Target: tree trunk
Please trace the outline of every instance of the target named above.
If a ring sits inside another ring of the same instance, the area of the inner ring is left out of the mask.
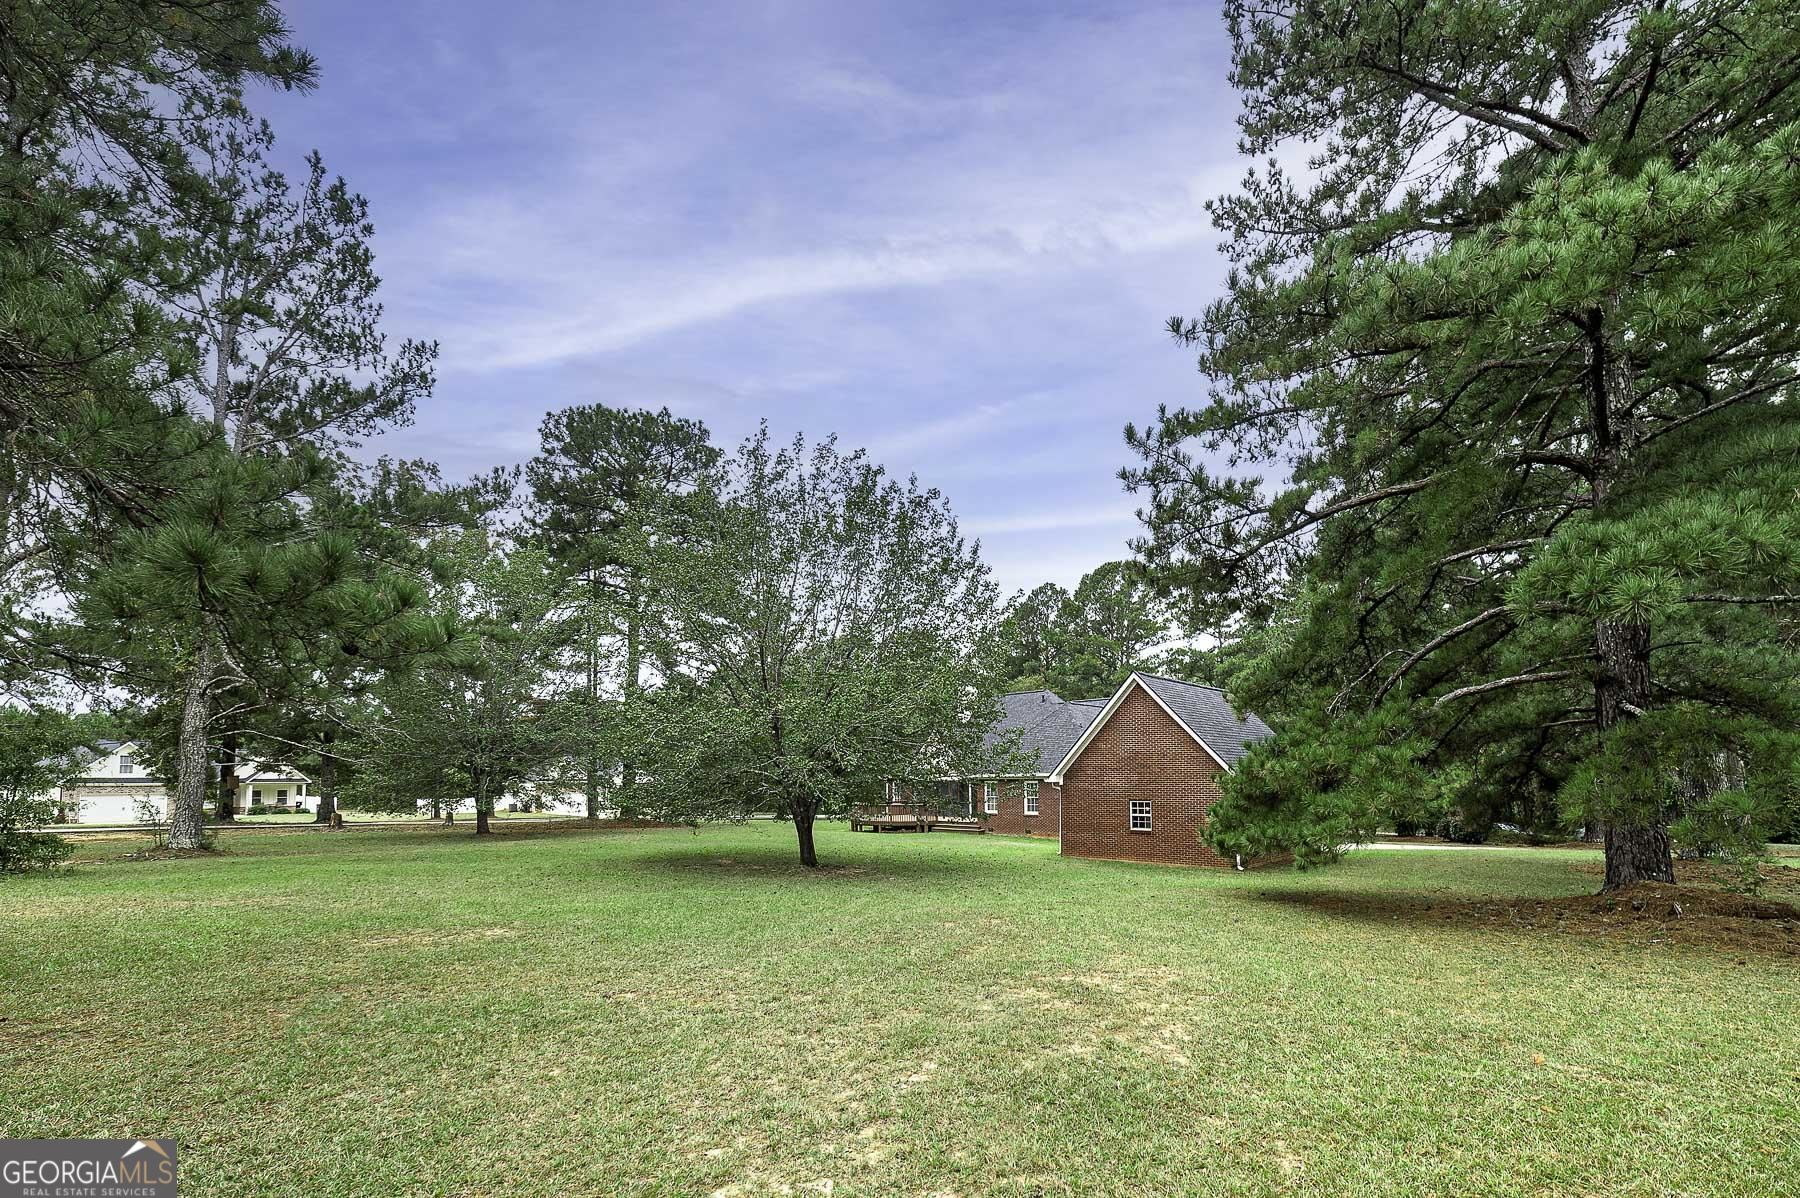
[[[478,781],[474,797],[476,824],[475,832],[477,836],[491,834],[490,817],[492,804],[486,792],[486,785],[484,781]]]
[[[589,570],[588,626],[586,636],[587,731],[588,735],[585,787],[585,807],[587,820],[598,820],[600,815],[600,780],[603,764],[593,752],[598,740],[599,653],[597,631],[595,624],[600,602],[597,571]]]
[[[335,793],[335,759],[327,753],[321,758],[319,773],[319,791],[314,823],[332,824],[337,808]]]
[[[1666,828],[1659,824],[1630,825],[1610,824],[1605,827],[1605,877],[1602,892],[1612,891],[1644,881],[1674,883],[1671,843]]]
[[[197,849],[203,846],[205,806],[209,781],[209,729],[211,687],[216,667],[217,653],[208,630],[202,629],[195,657],[189,668],[183,704],[177,758],[177,788],[168,813],[168,847],[175,849]]]
[[[222,743],[220,767],[214,816],[215,822],[233,822],[235,818],[235,804],[238,786],[237,769],[237,736],[235,732],[227,732],[223,738]]]
[[[797,835],[801,862],[806,868],[818,868],[818,862],[814,841],[814,805],[811,799],[795,799],[790,802],[790,809]]]
[[[1648,708],[1650,701],[1650,626],[1643,624],[1624,624],[1602,621],[1596,627],[1596,646],[1599,668],[1596,684],[1596,724],[1602,735]],[[1656,796],[1634,796],[1634,806],[1604,825],[1605,867],[1604,892],[1646,881],[1674,883],[1673,861],[1660,798]]]
[[[627,618],[624,692],[628,704],[637,697],[641,689],[641,625],[638,608],[638,600],[635,592],[628,596],[630,606]],[[617,806],[622,817],[635,817],[638,813],[636,801],[636,773],[635,762],[628,760],[621,763],[620,794]]]

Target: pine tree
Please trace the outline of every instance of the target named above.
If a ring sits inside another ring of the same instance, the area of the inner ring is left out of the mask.
[[[624,550],[627,538],[683,536],[689,516],[680,500],[711,481],[720,457],[703,423],[673,416],[669,411],[625,410],[590,404],[548,414],[540,425],[541,450],[524,470],[532,492],[534,538],[567,570],[579,589],[580,618],[569,623],[580,659],[589,748],[583,768],[587,818],[598,818],[602,784],[612,771],[599,746],[608,738],[600,725],[609,642],[620,643],[618,693],[629,704],[643,687],[642,611],[649,601],[647,581]],[[620,763],[619,810],[632,814],[637,767],[629,760]]]
[[[218,695],[226,689],[256,690],[260,658],[329,629],[354,653],[360,639],[429,635],[415,618],[423,591],[398,579],[371,588],[359,573],[355,541],[319,523],[320,493],[348,466],[347,452],[373,431],[409,419],[415,399],[430,392],[435,346],[408,341],[391,355],[381,334],[366,203],[310,155],[307,178],[297,190],[267,162],[272,132],[230,97],[221,102],[193,101],[189,137],[203,185],[169,197],[162,222],[178,234],[158,286],[162,305],[193,345],[202,367],[187,395],[192,420],[185,432],[186,477],[111,554],[92,559],[83,607],[92,624],[139,640],[152,627],[173,650],[171,681],[180,694],[176,793],[170,809],[170,847],[200,845]]]
[[[1077,585],[1063,614],[1061,632],[1067,647],[1066,692],[1073,697],[1089,697],[1111,693],[1136,669],[1145,664],[1149,650],[1167,638],[1168,627],[1153,593],[1135,562],[1108,562],[1087,573]]]
[[[1726,753],[1745,758],[1751,808],[1791,805],[1800,697],[1777,619],[1800,591],[1800,430],[1794,389],[1800,342],[1800,11],[1779,3],[1251,4],[1228,2],[1245,152],[1271,157],[1213,209],[1234,261],[1228,294],[1199,319],[1171,323],[1215,383],[1210,403],[1126,432],[1144,461],[1124,478],[1151,499],[1141,553],[1162,586],[1183,598],[1192,625],[1233,631],[1270,617],[1284,594],[1298,605],[1292,637],[1245,685],[1242,701],[1294,713],[1269,753],[1237,772],[1213,835],[1240,844],[1325,854],[1411,793],[1457,800],[1481,791],[1540,786],[1562,803],[1565,820],[1604,827],[1607,889],[1673,877],[1667,826],[1686,768]]]
[[[1013,691],[1047,688],[1054,690],[1066,684],[1069,668],[1065,622],[1072,602],[1069,592],[1055,583],[1043,583],[1028,592],[1018,591],[1005,607],[995,639],[996,649],[995,672],[1004,690]]]
[[[84,0],[12,1],[0,8],[0,310],[0,685],[24,686],[51,670],[92,672],[104,664],[71,652],[40,613],[57,605],[76,557],[119,526],[132,527],[165,491],[165,438],[176,419],[163,397],[191,362],[145,287],[168,250],[154,212],[195,185],[183,138],[188,123],[171,117],[171,109],[238,96],[253,82],[304,90],[316,77],[312,58],[292,45],[278,7],[264,0]]]

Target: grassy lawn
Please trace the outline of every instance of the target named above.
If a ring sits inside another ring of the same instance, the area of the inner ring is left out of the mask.
[[[1241,874],[1061,860],[1052,844],[991,837],[820,834],[821,873],[800,871],[787,827],[559,834],[519,827],[482,844],[461,829],[371,830],[305,837],[241,837],[210,858],[119,861],[129,842],[89,842],[72,873],[0,883],[0,1136],[177,1135],[185,1194],[1276,1194],[1773,1194],[1800,1187],[1800,959],[1783,951],[1659,942],[1655,928],[1596,935],[1434,919],[1435,905],[1495,895],[1566,896],[1596,888],[1591,853],[1368,851],[1327,872]]]

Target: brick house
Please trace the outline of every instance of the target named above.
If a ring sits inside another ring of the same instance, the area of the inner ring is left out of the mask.
[[[984,738],[990,750],[1018,735],[1020,749],[1029,759],[1021,772],[991,777],[960,780],[968,815],[980,818],[988,829],[997,833],[1057,837],[1061,816],[1061,787],[1050,775],[1104,708],[1105,699],[1065,701],[1047,689],[1010,693],[1002,697],[1002,716]]]
[[[987,736],[990,748],[1018,733],[1023,750],[1036,760],[1029,772],[948,782],[945,787],[961,786],[965,811],[996,833],[1058,837],[1062,855],[1176,864],[1219,866],[1258,864],[1223,858],[1202,842],[1199,832],[1206,812],[1220,797],[1219,780],[1256,742],[1273,734],[1254,714],[1240,718],[1219,689],[1135,672],[1107,699],[1064,700],[1046,689],[1004,695],[1001,718]]]
[[[1060,850],[1062,855],[1192,865],[1225,866],[1257,864],[1220,857],[1199,835],[1206,811],[1220,798],[1219,780],[1255,743],[1273,734],[1256,715],[1237,716],[1221,690],[1135,672],[1124,682],[1044,779],[1058,788],[1060,800]]]

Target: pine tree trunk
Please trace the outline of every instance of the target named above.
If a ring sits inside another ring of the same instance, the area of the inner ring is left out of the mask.
[[[790,801],[790,809],[797,834],[801,863],[808,868],[818,868],[818,862],[814,841],[814,805],[811,799],[795,799]]]
[[[1596,685],[1596,724],[1602,735],[1647,708],[1650,701],[1650,626],[1601,621],[1596,628],[1596,647],[1599,669]],[[1654,796],[1634,796],[1639,806],[1620,819],[1604,824],[1605,867],[1604,892],[1646,881],[1674,882],[1673,859],[1659,799]]]
[[[641,624],[639,616],[637,595],[633,593],[628,598],[630,609],[627,618],[624,690],[628,703],[637,697],[641,688]],[[636,798],[637,772],[633,761],[628,760],[621,763],[620,796],[618,803],[619,813],[622,817],[634,817],[638,814]]]
[[[177,788],[168,813],[168,847],[175,849],[197,849],[203,846],[204,819],[209,778],[209,730],[211,686],[216,668],[217,654],[209,630],[202,629],[194,660],[190,665],[184,695],[177,756]]]
[[[237,787],[237,737],[234,731],[223,736],[220,769],[214,813],[214,822],[234,822]]]
[[[320,760],[318,800],[314,823],[330,824],[337,809],[335,793],[335,759],[327,753]]]
[[[1640,882],[1650,881],[1674,883],[1671,843],[1666,828],[1658,824],[1641,824],[1626,826],[1610,824],[1605,827],[1605,876],[1602,892],[1614,891]]]
[[[594,624],[599,608],[598,573],[589,569],[589,617],[586,638],[587,729],[588,737],[585,785],[585,806],[587,820],[598,820],[600,815],[600,781],[603,764],[594,753],[594,747],[598,741],[598,702],[600,677],[598,639]]]

